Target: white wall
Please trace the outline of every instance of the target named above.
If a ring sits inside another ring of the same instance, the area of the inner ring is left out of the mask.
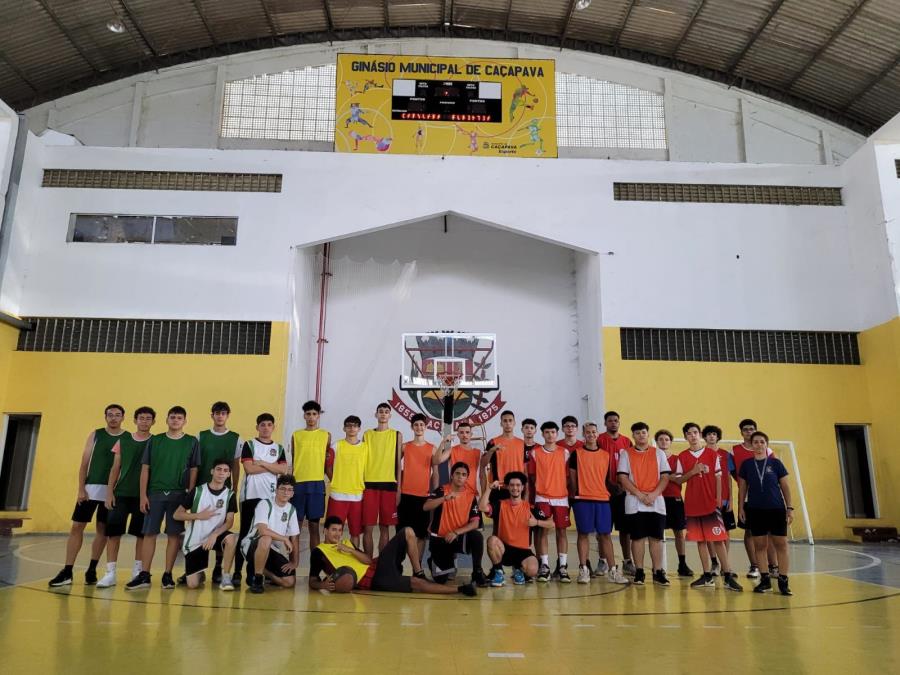
[[[900,141],[891,143],[875,143],[873,147],[875,163],[877,167],[884,221],[884,227],[894,286],[894,297],[897,304],[895,312],[900,308],[900,180],[895,163],[900,157]],[[900,114],[896,119],[900,122]]]
[[[549,59],[555,60],[557,70],[630,85],[665,95],[669,152],[616,149],[562,148],[562,157],[585,157],[659,159],[682,161],[818,164],[840,163],[865,141],[863,137],[840,126],[760,96],[672,70],[584,52],[493,41],[450,39],[406,39],[358,41],[288,47],[241,54],[173,67],[108,83],[27,110],[30,127],[36,134],[48,127],[74,135],[87,145],[99,146],[284,148],[289,149],[330,149],[329,144],[221,139],[217,135],[224,82],[293,68],[333,63],[338,52],[383,53]]]

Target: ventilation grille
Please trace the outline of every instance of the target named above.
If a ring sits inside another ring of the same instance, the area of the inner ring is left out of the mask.
[[[758,204],[785,205],[842,206],[841,188],[833,187],[820,187],[753,185],[694,184],[678,183],[623,183],[615,182],[614,187],[614,199],[621,201]]]
[[[35,327],[31,330],[20,330],[17,349],[21,351],[180,354],[242,354],[265,355],[270,353],[271,322],[150,320],[134,319],[45,318],[26,318]]]
[[[900,178],[900,159],[896,159],[895,162],[895,166],[897,177]]]
[[[59,188],[83,188],[197,191],[238,192],[281,192],[282,174],[274,174],[148,171],[68,169],[44,169],[42,187]]]
[[[622,360],[693,361],[718,362],[853,365],[860,365],[857,333],[843,332],[819,332],[638,328],[620,328]]]

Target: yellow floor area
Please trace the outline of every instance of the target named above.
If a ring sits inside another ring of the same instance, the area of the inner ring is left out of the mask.
[[[794,546],[797,570],[790,578],[795,597],[751,594],[751,581],[741,578],[746,592],[739,594],[717,589],[691,590],[675,577],[671,588],[614,586],[598,578],[588,585],[534,584],[482,590],[476,599],[369,593],[338,595],[308,591],[304,582],[294,591],[268,589],[261,597],[242,591],[229,594],[210,588],[126,592],[123,587],[130,557],[115,589],[85,587],[79,569],[73,587],[50,591],[45,582],[58,570],[64,539],[57,537],[23,537],[4,552],[1,567],[10,586],[0,587],[0,673],[173,673],[188,672],[467,673],[482,672],[549,673],[666,672],[900,672],[900,587],[849,578],[858,570],[873,571],[888,564],[874,556],[838,546]]]

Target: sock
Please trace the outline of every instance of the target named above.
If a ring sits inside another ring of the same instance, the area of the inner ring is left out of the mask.
[[[73,571],[73,565],[65,565],[63,571],[69,573],[70,575]]]
[[[685,565],[686,563],[686,556],[684,555],[678,555],[679,563],[681,565]]]
[[[115,562],[108,562],[107,565],[107,572],[109,573],[113,573],[116,571],[117,563]]]
[[[713,556],[711,558],[711,564],[714,566],[718,564],[718,560],[717,557]]]
[[[88,566],[88,571],[96,571],[96,568],[98,564],[99,560],[91,559]]]
[[[549,566],[549,556],[550,555],[546,554],[540,556],[540,564],[543,565]]]
[[[232,577],[231,573],[222,572],[222,583],[230,582],[232,581]]]
[[[560,553],[559,556],[559,561],[558,561],[560,566],[567,566],[567,553]]]
[[[142,562],[140,561],[135,561],[133,565],[133,572],[135,575],[139,574],[142,570]]]

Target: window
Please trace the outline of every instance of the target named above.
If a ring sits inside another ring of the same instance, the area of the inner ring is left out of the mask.
[[[667,149],[665,122],[664,99],[662,95],[621,84],[585,77],[580,75],[556,72],[557,137],[559,147],[586,147],[640,149]]]
[[[844,494],[845,513],[848,518],[879,518],[873,474],[871,468],[871,457],[868,441],[868,427],[864,425],[835,425]]]
[[[71,214],[68,241],[73,242],[104,243],[140,243],[203,244],[235,246],[238,218],[226,217],[182,216],[154,216],[87,214]]]
[[[25,415],[11,414],[5,416],[3,444],[0,448],[0,510],[19,511],[27,509],[34,455],[40,423],[40,415]]]
[[[260,139],[333,142],[335,117],[335,88],[336,68],[335,63],[254,77],[225,83],[223,112],[220,135],[226,138]]]

